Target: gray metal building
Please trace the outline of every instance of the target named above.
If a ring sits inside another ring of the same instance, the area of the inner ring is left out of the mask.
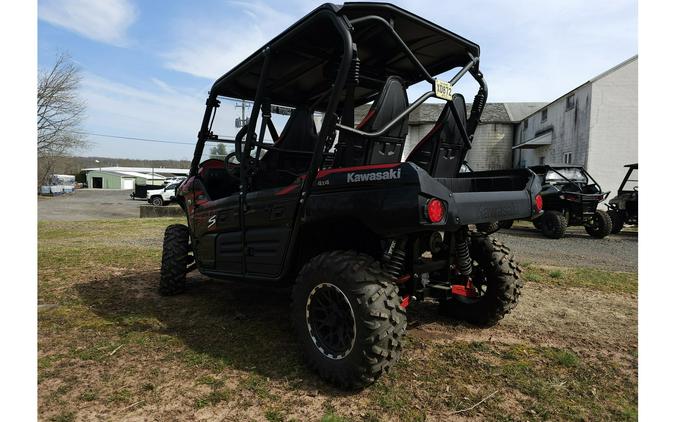
[[[638,162],[638,57],[634,56],[583,84],[524,118],[517,126],[514,139],[513,167],[521,167],[538,164],[563,163],[583,165],[604,189],[616,192],[625,173],[624,164]]]

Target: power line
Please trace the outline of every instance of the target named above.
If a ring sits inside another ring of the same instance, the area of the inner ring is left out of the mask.
[[[119,139],[132,140],[144,142],[162,143],[169,144],[175,144],[195,146],[195,142],[187,143],[189,142],[172,141],[166,140],[162,140],[143,138],[132,137],[113,135],[95,133],[87,132],[73,131],[73,133],[85,135]]]

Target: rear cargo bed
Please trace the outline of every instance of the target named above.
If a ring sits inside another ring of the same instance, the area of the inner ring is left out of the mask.
[[[450,192],[454,201],[454,206],[449,211],[458,224],[473,224],[515,219],[524,219],[533,217],[536,213],[535,206],[535,197],[539,192],[541,188],[539,180],[533,172],[527,169],[488,171],[464,173],[456,178],[436,178],[438,182],[444,185]]]

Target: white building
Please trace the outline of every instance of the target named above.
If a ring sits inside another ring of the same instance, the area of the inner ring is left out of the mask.
[[[87,185],[89,188],[100,189],[134,189],[135,184],[144,185],[162,186],[168,178],[175,176],[185,176],[189,173],[189,169],[161,168],[121,167],[96,167],[83,169],[86,173]]]
[[[638,162],[638,57],[635,56],[588,81],[524,118],[517,126],[514,139],[513,167],[523,167],[533,165],[566,163],[583,165],[604,190],[616,193],[625,173],[625,164]]]

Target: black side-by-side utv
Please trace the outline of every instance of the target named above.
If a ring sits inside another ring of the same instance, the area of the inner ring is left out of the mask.
[[[612,233],[615,234],[620,232],[623,228],[624,224],[634,225],[638,225],[638,163],[630,164],[623,166],[628,169],[620,186],[617,195],[608,201],[608,212],[612,221]]]
[[[584,226],[587,233],[594,238],[604,238],[611,232],[612,222],[608,212],[598,209],[598,205],[608,196],[609,192],[603,192],[600,186],[586,171],[582,166],[565,164],[561,165],[544,165],[529,167],[540,179],[542,186],[541,197],[543,201],[544,214],[532,222],[546,237],[556,239],[563,237],[568,226]]]
[[[323,4],[283,32],[215,82],[208,98],[188,179],[177,188],[177,199],[186,213],[188,225],[172,225],[166,229],[159,290],[166,295],[183,292],[187,273],[195,268],[207,276],[269,286],[292,285],[291,319],[306,360],[324,379],[345,388],[361,388],[373,382],[398,360],[406,327],[406,306],[427,297],[437,299],[444,314],[480,325],[493,325],[516,305],[522,286],[521,270],[505,245],[482,234],[469,231],[468,225],[503,219],[527,218],[538,213],[539,179],[529,170],[459,173],[487,98],[487,86],[479,67],[480,50],[476,44],[393,5],[377,3],[347,3],[343,5]],[[446,103],[435,126],[402,162],[410,112],[432,97]],[[214,119],[222,97],[253,101],[249,123],[232,139],[214,134]],[[452,90],[457,80],[470,74],[480,86],[468,118],[464,98]],[[207,144],[225,142],[235,149],[223,159],[208,153]],[[293,111],[279,134],[271,116],[280,106]],[[411,103],[406,88],[421,81],[428,91]],[[354,107],[373,102],[363,121],[354,123]],[[460,70],[447,82],[434,76],[456,68]],[[318,132],[314,124],[316,112],[323,116]]]

